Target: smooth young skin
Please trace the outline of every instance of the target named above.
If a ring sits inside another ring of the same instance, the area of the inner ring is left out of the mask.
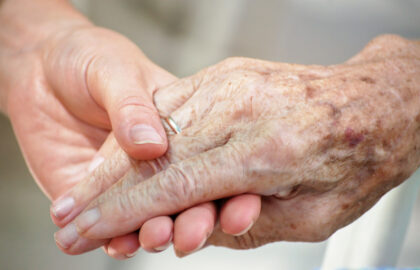
[[[36,181],[50,199],[56,199],[82,179],[110,153],[109,148],[104,142],[112,129],[120,146],[132,157],[140,159],[156,158],[165,152],[167,146],[166,137],[158,113],[153,104],[152,95],[156,89],[173,81],[174,77],[153,63],[130,41],[117,33],[94,26],[85,18],[71,7],[67,1],[59,0],[53,1],[9,0],[0,2],[0,108],[10,119],[26,161]],[[156,129],[158,135],[153,137],[149,129],[143,141],[139,133],[133,138],[131,128],[137,124],[146,125]]]
[[[194,219],[195,213],[187,208],[201,204],[212,216],[215,210],[208,202],[240,194],[249,193],[263,196],[260,215],[253,227],[240,237],[222,233],[217,225],[213,231],[214,219],[204,222],[206,230],[197,230],[208,244],[239,248],[251,248],[275,241],[319,241],[327,238],[338,229],[353,221],[366,211],[385,193],[405,180],[420,165],[420,44],[394,36],[383,36],[372,41],[360,54],[343,64],[329,67],[292,65],[248,59],[229,59],[188,78],[179,81],[156,92],[155,99],[159,109],[164,108],[181,127],[183,133],[170,136],[168,152],[163,157],[147,162],[126,162],[118,152],[95,172],[93,178],[82,182],[71,192],[78,208],[85,208],[83,212],[56,235],[59,244],[66,243],[72,254],[88,250],[80,244],[87,239],[104,239],[128,233],[141,227],[140,240],[145,229],[152,233],[154,229],[146,226],[150,218],[183,212],[176,218],[174,232],[175,249],[179,239],[186,236],[182,227],[184,214]],[[121,167],[127,169],[123,177],[110,179],[106,174]],[[221,225],[229,217],[223,214],[230,207],[223,207],[220,214]],[[174,100],[179,103],[171,110],[169,104]],[[194,245],[188,245],[183,249],[189,249]]]

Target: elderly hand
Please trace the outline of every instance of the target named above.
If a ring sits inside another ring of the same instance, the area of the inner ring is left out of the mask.
[[[418,167],[420,160],[418,148],[420,143],[420,45],[394,36],[385,36],[375,40],[357,56],[344,64],[330,67],[289,65],[248,59],[230,59],[156,92],[156,100],[162,99],[162,106],[174,99],[178,105],[168,112],[183,130],[180,134],[170,136],[169,149],[165,156],[152,162],[123,162],[127,170],[123,177],[106,181],[109,168],[118,167],[118,154],[91,179],[72,192],[79,210],[85,209],[73,222],[57,233],[58,243],[64,242],[77,249],[78,238],[101,239],[117,236],[136,230],[153,217],[174,214],[198,204],[245,193],[263,195],[261,215],[247,234],[233,237],[216,230],[206,243],[237,248],[249,248],[280,240],[297,241],[322,241],[335,231],[354,220],[372,206],[383,194],[403,181]],[[177,239],[177,224],[182,225],[181,219],[190,209],[176,217],[174,233],[175,246]],[[221,222],[225,215],[226,206],[220,213]],[[108,189],[110,183],[119,182]]]
[[[2,2],[0,12],[0,108],[9,116],[26,161],[37,182],[49,198],[56,199],[89,174],[90,171],[109,155],[115,145],[105,141],[112,129],[119,144],[131,157],[142,159],[156,158],[166,151],[166,136],[152,98],[153,93],[157,88],[172,82],[175,78],[150,61],[137,46],[124,37],[114,32],[94,26],[85,18],[71,7],[67,1],[49,1],[7,0]],[[57,218],[63,215],[72,202],[68,201],[67,206],[56,211]]]

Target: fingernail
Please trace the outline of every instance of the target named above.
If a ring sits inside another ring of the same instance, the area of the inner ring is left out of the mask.
[[[54,234],[55,241],[59,244],[62,248],[67,249],[73,245],[77,240],[79,237],[76,227],[73,223],[71,223],[66,226]]]
[[[138,251],[137,249],[135,252],[127,254],[119,254],[116,249],[112,248],[113,247],[108,247],[107,254],[115,259],[120,260],[122,260],[130,258],[136,255]]]
[[[103,163],[105,159],[101,156],[98,155],[97,157],[96,155],[90,164],[88,168],[88,170],[90,173],[94,171],[99,165]]]
[[[128,254],[124,255],[128,258],[131,258],[135,256],[138,252],[139,251],[135,251],[135,252]]]
[[[133,126],[130,131],[130,137],[134,144],[163,144],[163,140],[162,138],[154,128],[148,125],[140,124]]]
[[[202,241],[193,251],[189,252],[188,253],[190,254],[195,252],[199,250],[203,247],[207,240],[207,237],[205,237],[205,239],[204,237]]]
[[[161,246],[157,247],[154,248],[155,251],[160,252],[166,250],[171,244],[173,237],[173,235],[171,235],[171,236],[167,243]]]
[[[239,236],[243,235],[248,232],[251,228],[253,226],[254,222],[251,222],[245,229],[238,233],[237,234],[233,234],[233,236]]]
[[[60,219],[61,219],[68,215],[72,210],[75,204],[75,202],[73,198],[71,197],[66,197],[62,198],[53,203],[52,208],[52,212],[54,216]]]
[[[191,254],[199,250],[203,247],[206,242],[208,238],[209,234],[204,238],[203,237],[202,241],[194,250],[185,252],[183,251],[178,250],[176,247],[174,248],[176,256],[180,257],[181,258]]]
[[[78,230],[79,232],[83,232],[90,228],[92,226],[98,221],[100,217],[100,213],[98,209],[99,208],[93,208],[80,215],[76,220],[75,222]]]

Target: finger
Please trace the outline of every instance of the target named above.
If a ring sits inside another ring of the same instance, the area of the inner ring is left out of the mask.
[[[51,216],[56,225],[61,227],[65,225],[69,222],[85,208],[89,203],[95,199],[104,201],[108,198],[123,192],[148,178],[165,169],[173,162],[184,159],[213,147],[215,144],[223,144],[226,140],[225,135],[214,130],[215,134],[208,132],[206,136],[195,136],[191,137],[178,135],[172,138],[171,146],[167,153],[164,157],[151,161],[146,161],[134,162],[121,150],[117,150],[99,166],[94,171],[91,175],[79,183],[72,189],[53,203],[51,210]],[[113,149],[116,144],[115,140],[108,140],[102,148]]]
[[[261,210],[261,198],[259,195],[249,194],[245,194],[243,195],[239,195],[232,198],[225,202],[220,212],[220,225],[224,233],[225,233],[237,236],[245,234],[253,225],[258,218]]]
[[[166,135],[160,121],[160,117],[157,110],[154,105],[152,96],[155,90],[175,80],[176,78],[154,64],[149,60],[136,48],[129,48],[130,54],[126,52],[118,52],[111,56],[94,58],[89,65],[87,73],[87,86],[94,99],[106,109],[111,123],[112,129],[119,144],[132,158],[145,160],[153,159],[163,154],[166,150],[167,146]]]
[[[110,240],[111,246],[109,250],[108,255],[115,258],[130,257],[134,256],[135,251],[138,249],[137,233],[134,237],[131,234]],[[105,141],[94,157],[87,171],[92,172],[104,162],[105,158],[110,157],[113,153],[119,149],[119,147],[115,140],[113,133],[110,133]],[[58,198],[51,208],[51,216],[54,222],[58,225],[64,226],[66,224],[59,218],[63,218],[65,213],[70,210],[68,205],[74,201],[71,196],[71,193],[68,192],[59,198]],[[108,240],[99,240],[81,239],[74,245],[72,249],[65,248],[58,243],[57,244],[60,248],[63,251],[70,254],[79,254],[97,248]],[[77,212],[73,212],[73,216],[79,213],[82,209]],[[57,204],[60,200],[61,198],[63,202]],[[137,247],[135,246],[137,241]],[[119,254],[123,255],[118,256]]]
[[[134,230],[143,224],[146,220],[159,215],[169,215],[200,203],[247,192],[251,189],[255,179],[245,176],[243,165],[247,150],[245,145],[227,144],[172,165],[165,170],[157,174],[151,178],[138,184],[132,188],[92,207],[87,210],[74,220],[79,232],[85,237],[93,239],[111,237],[124,234]],[[242,151],[236,150],[241,148]]]
[[[113,238],[108,244],[104,246],[104,251],[105,249],[106,254],[113,258],[118,260],[122,260],[130,258],[135,256],[140,246],[138,238],[138,232],[134,232],[123,236]]]
[[[74,198],[75,204],[72,211],[64,218],[55,222],[63,226],[86,207],[92,199],[97,198],[97,201],[105,201],[109,198],[121,193],[140,182],[166,167],[165,162],[167,162],[166,157],[159,160],[139,162],[135,168],[130,168],[125,174],[124,178],[117,183],[113,185],[117,180],[119,172],[112,170],[123,169],[131,165],[123,151],[119,150],[114,156],[107,160],[95,171],[93,176],[77,186],[74,190],[71,190],[67,197]],[[191,141],[184,137],[180,137],[175,140],[176,145],[188,145],[184,148],[173,148],[174,156],[182,156],[184,153],[193,154],[197,151],[203,151],[202,147],[208,147],[205,142],[198,147],[189,148],[192,146]],[[145,244],[147,250],[152,251],[152,248],[157,248],[158,251],[164,249],[163,247],[168,240],[172,230],[172,221],[168,220],[170,226],[162,225],[167,227],[167,234],[161,233],[158,237],[164,237],[151,240],[144,240]],[[69,248],[71,252],[79,254],[89,250],[90,246],[86,243],[83,245],[79,244],[75,247]],[[154,223],[154,227],[161,226]],[[108,188],[107,192],[102,192]],[[148,228],[145,223],[144,228]],[[122,165],[122,168],[117,167]]]
[[[130,159],[123,150],[119,150],[110,158],[106,160],[99,154],[93,162],[94,164],[91,169],[96,166],[98,167],[86,178],[80,182],[68,192],[53,202],[50,211],[52,220],[56,225],[61,227],[65,225],[73,219],[78,214],[95,198],[124,175],[132,163]],[[110,143],[108,140],[103,146],[103,148],[107,148]],[[104,156],[107,150],[102,151]],[[112,144],[109,148],[113,148]]]
[[[199,76],[195,75],[195,76],[177,80],[170,84],[160,88],[154,94],[154,102],[161,116],[167,117],[173,112],[184,104],[195,92],[199,86],[201,82],[203,76]]]
[[[56,244],[60,249],[63,252],[70,255],[75,255],[83,253],[100,247],[108,243],[110,241],[107,239],[93,240],[84,238],[79,236],[76,227],[72,224],[70,224],[65,227],[59,231],[54,234],[54,237]]]
[[[124,173],[128,168],[130,164],[130,160],[120,149],[112,132],[101,148],[95,156],[89,167],[89,172],[95,172],[70,191],[63,195],[54,202],[51,208],[51,217],[56,225],[62,227],[72,220],[88,203],[117,181]],[[180,80],[171,87],[167,87],[159,91],[154,100],[161,105],[160,109],[163,116],[169,116],[171,112],[181,106],[185,101],[193,92],[192,80]],[[142,173],[143,177],[137,180],[145,179],[155,173],[156,171],[151,172],[149,164],[145,163],[138,166],[138,171]],[[106,158],[110,157],[113,153],[113,157],[102,164]],[[202,146],[206,148],[205,143],[201,142]],[[94,170],[101,165],[100,169],[96,171]],[[196,151],[201,150],[197,146]]]
[[[173,238],[173,222],[171,218],[167,216],[159,216],[146,221],[140,229],[139,240],[143,249],[150,252],[159,252],[164,250],[168,248]]]
[[[117,142],[116,142],[114,134],[111,131],[104,142],[95,155],[90,164],[88,168],[88,172],[91,173],[98,167],[108,158],[112,156],[120,148]]]
[[[184,211],[176,218],[174,228],[174,248],[178,255],[182,256],[197,251],[203,247],[207,239],[212,232],[216,222],[217,214],[215,204],[212,202],[207,202],[193,207]]]

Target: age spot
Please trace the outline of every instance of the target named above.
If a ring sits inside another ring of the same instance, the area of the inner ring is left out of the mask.
[[[309,99],[313,98],[315,95],[316,90],[315,88],[310,86],[306,86],[306,98]]]
[[[354,147],[358,145],[364,139],[364,135],[360,133],[355,132],[353,129],[348,127],[347,129],[346,127],[345,133],[344,133],[346,141],[348,142],[350,147]]]
[[[348,209],[350,205],[345,203],[346,204],[344,204],[340,207],[344,210]]]
[[[360,80],[366,83],[371,84],[375,84],[375,80],[369,77],[365,76],[364,76],[360,78]]]
[[[300,74],[298,75],[299,79],[300,79],[304,81],[317,80],[321,78],[320,76],[313,74]]]

